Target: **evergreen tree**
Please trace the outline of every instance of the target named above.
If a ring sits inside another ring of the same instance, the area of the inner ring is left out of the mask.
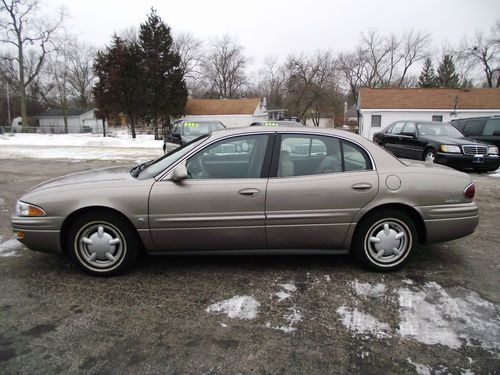
[[[438,69],[438,75],[437,79],[438,81],[439,87],[444,88],[458,88],[460,85],[458,76],[456,72],[455,65],[453,61],[453,57],[450,55],[444,55],[443,59]]]
[[[145,88],[144,95],[144,109],[148,118],[152,120],[155,132],[155,138],[158,138],[158,125],[161,121],[164,136],[166,126],[170,126],[170,116],[177,116],[182,115],[188,94],[181,67],[181,60],[179,55],[174,49],[170,28],[163,21],[152,8],[146,22],[140,26],[139,38],[138,42],[141,54],[142,84]]]
[[[435,74],[431,59],[427,58],[425,62],[421,73],[419,77],[419,79],[418,86],[422,88],[427,88],[438,87],[438,83]]]
[[[136,138],[135,127],[137,121],[143,113],[143,103],[144,83],[142,79],[141,64],[141,56],[139,46],[134,43],[128,43],[114,34],[112,44],[103,51],[98,52],[94,66],[94,70],[98,81],[93,88],[93,92],[98,110],[98,114],[103,117],[107,117],[112,114],[124,113],[128,116],[131,126],[132,137]]]

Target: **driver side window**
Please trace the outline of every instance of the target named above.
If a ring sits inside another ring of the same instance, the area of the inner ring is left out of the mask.
[[[267,147],[268,135],[260,134],[256,135],[241,136],[225,139],[210,145],[188,159],[186,166],[189,178],[194,179],[216,179],[239,178],[260,178],[263,164]]]

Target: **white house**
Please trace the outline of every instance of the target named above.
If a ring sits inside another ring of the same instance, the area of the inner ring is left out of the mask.
[[[360,116],[359,126],[360,134],[369,139],[373,139],[373,134],[381,130],[394,121],[403,120],[438,121],[447,122],[453,119],[496,115],[500,115],[500,89],[493,88],[450,89],[440,88],[360,88],[357,106]]]
[[[180,119],[190,121],[216,120],[221,122],[227,127],[244,127],[255,121],[265,121],[267,118],[266,98],[253,98],[251,99],[188,99],[185,107],[184,114]]]
[[[67,113],[68,131],[69,133],[100,132],[102,131],[102,121],[96,118],[94,114],[95,109],[68,109]],[[43,132],[48,133],[62,133],[65,131],[64,118],[62,109],[51,109],[39,116],[39,125]]]

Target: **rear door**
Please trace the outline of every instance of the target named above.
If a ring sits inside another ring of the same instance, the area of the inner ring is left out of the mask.
[[[479,140],[488,143],[493,144],[500,148],[500,118],[491,118],[486,121],[481,135],[476,138]]]
[[[420,160],[423,153],[423,148],[420,141],[418,140],[417,135],[416,124],[413,122],[406,122],[401,133],[400,138],[400,147],[399,151],[400,153],[400,157],[412,159],[416,159]]]
[[[360,146],[340,138],[320,135],[292,134],[282,133],[276,141],[271,176],[268,182],[266,204],[266,226],[267,240],[269,248],[298,249],[337,249],[342,248],[349,227],[358,211],[376,196],[378,189],[378,175],[367,152]]]

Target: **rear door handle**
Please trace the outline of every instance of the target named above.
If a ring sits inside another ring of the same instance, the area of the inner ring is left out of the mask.
[[[369,183],[356,183],[351,186],[352,189],[357,190],[368,190],[372,188],[372,185]]]
[[[261,192],[259,189],[253,188],[246,188],[238,191],[238,194],[242,196],[249,197],[253,197],[257,196],[261,194]]]

